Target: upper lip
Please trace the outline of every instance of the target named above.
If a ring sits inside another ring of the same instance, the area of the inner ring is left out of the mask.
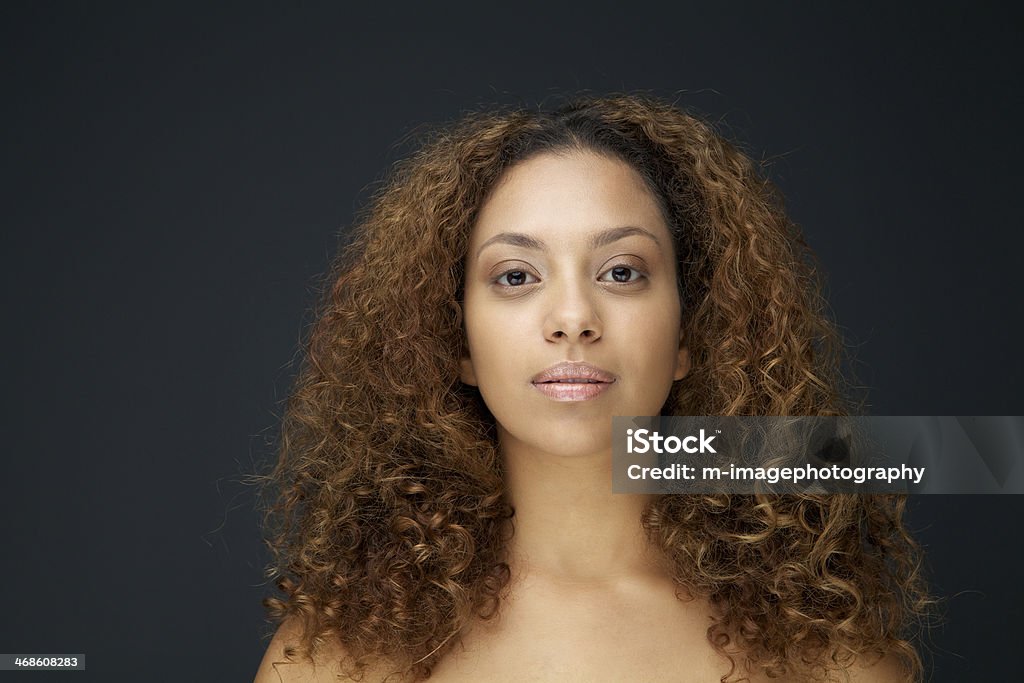
[[[564,361],[551,366],[533,377],[532,383],[556,382],[566,380],[588,380],[596,382],[610,383],[615,381],[615,376],[600,368],[584,362],[576,362]]]

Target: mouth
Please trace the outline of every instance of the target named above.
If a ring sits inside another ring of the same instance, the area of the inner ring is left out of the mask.
[[[534,377],[531,383],[540,392],[553,400],[560,401],[583,401],[592,399],[602,394],[618,380],[614,375],[598,367],[582,362],[562,362],[548,368]]]

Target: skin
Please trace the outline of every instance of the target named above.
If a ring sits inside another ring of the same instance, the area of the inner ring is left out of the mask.
[[[729,667],[708,645],[704,634],[710,622],[709,606],[696,600],[684,604],[675,598],[676,587],[649,551],[639,520],[648,497],[611,494],[611,416],[659,414],[673,383],[689,371],[689,355],[681,340],[681,314],[671,236],[657,201],[638,174],[621,161],[587,151],[537,155],[511,168],[481,208],[467,254],[464,312],[469,354],[462,362],[462,381],[477,386],[496,419],[509,496],[516,510],[509,559],[514,579],[498,622],[477,625],[465,639],[465,649],[440,663],[436,680],[599,680],[707,678],[721,676]],[[538,390],[531,380],[541,371],[561,361],[585,361],[607,371],[615,380],[599,395],[586,401],[557,401]]]
[[[511,168],[481,208],[467,254],[464,310],[469,356],[462,361],[462,381],[477,386],[498,423],[500,448],[508,454],[529,452],[562,457],[592,458],[611,451],[607,420],[612,414],[658,414],[674,381],[683,377],[689,369],[689,357],[681,342],[681,316],[672,239],[657,202],[638,175],[622,162],[588,152],[568,152],[564,155],[541,154]],[[587,361],[617,377],[610,389],[594,400],[574,402],[556,402],[535,389],[530,380],[539,372],[559,361]]]
[[[518,513],[511,550],[514,560],[553,575],[588,579],[616,574],[644,562],[638,521],[647,497],[610,494],[611,451],[610,418],[614,415],[658,414],[674,381],[689,370],[689,356],[681,341],[681,315],[671,237],[658,204],[635,171],[622,162],[589,152],[537,155],[511,168],[483,205],[472,234],[466,261],[464,314],[469,354],[461,363],[461,380],[478,388],[496,420],[510,498]],[[586,401],[556,401],[539,391],[531,380],[540,372],[561,361],[586,361],[616,378],[601,395]],[[514,243],[509,234],[525,235],[533,244]]]
[[[648,546],[639,519],[649,497],[611,493],[610,418],[614,415],[653,415],[659,412],[673,384],[690,370],[689,354],[682,343],[675,257],[668,229],[657,202],[638,174],[624,162],[587,151],[535,155],[511,168],[494,189],[479,213],[466,259],[464,315],[469,353],[461,362],[461,379],[478,388],[496,420],[509,497],[516,510],[508,557],[513,576],[497,619],[471,625],[460,647],[441,659],[430,681],[716,681],[730,671],[728,660],[715,652],[705,637],[713,612],[706,600],[683,594]],[[555,401],[531,382],[538,373],[560,361],[585,361],[608,372],[615,380],[595,398],[583,401]],[[323,651],[317,664],[281,664],[284,644],[297,640],[297,624],[284,624],[271,642],[255,683],[332,680],[344,652],[336,644]],[[897,681],[892,663],[848,672],[851,680]],[[383,680],[389,669],[368,671],[367,681]]]

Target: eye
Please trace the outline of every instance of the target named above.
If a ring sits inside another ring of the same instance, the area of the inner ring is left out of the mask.
[[[496,284],[507,287],[517,287],[526,284],[531,284],[536,281],[536,278],[524,270],[511,270],[504,273],[497,278]],[[529,281],[531,277],[533,281]]]
[[[635,282],[644,277],[641,272],[634,268],[620,265],[612,268],[605,272],[599,279],[606,282],[610,281],[622,283],[630,283]]]

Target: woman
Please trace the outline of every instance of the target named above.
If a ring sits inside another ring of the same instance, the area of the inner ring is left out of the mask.
[[[345,679],[466,681],[559,680],[602,681],[917,680],[922,666],[904,630],[926,607],[917,547],[901,525],[902,498],[878,496],[641,496],[610,493],[612,415],[838,415],[851,410],[842,395],[837,336],[827,319],[808,251],[773,190],[749,160],[698,120],[650,96],[579,99],[557,111],[475,114],[428,140],[417,155],[398,165],[334,266],[284,419],[279,462],[267,481],[275,490],[270,540],[281,597],[264,601],[280,627],[267,652],[256,681]]]

